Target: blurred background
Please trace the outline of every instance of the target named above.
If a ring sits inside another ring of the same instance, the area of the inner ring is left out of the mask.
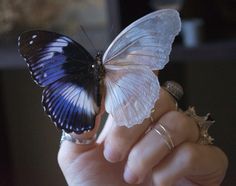
[[[104,50],[116,35],[126,26],[140,17],[154,10],[166,8],[174,8],[180,11],[182,19],[182,30],[180,35],[176,38],[170,58],[170,62],[160,74],[161,83],[167,80],[176,80],[184,86],[185,94],[181,102],[182,108],[186,108],[190,105],[194,105],[199,114],[211,112],[217,123],[210,130],[211,135],[215,138],[215,144],[221,147],[229,157],[229,169],[223,184],[231,186],[236,185],[236,95],[236,1],[232,0],[212,0],[141,0],[137,1],[133,0],[126,1],[122,0],[40,0],[0,0],[0,124],[0,186],[49,186],[53,185],[60,186],[66,185],[62,174],[57,164],[57,152],[59,147],[60,133],[44,113],[40,103],[42,90],[33,83],[25,63],[19,55],[17,47],[17,38],[20,33],[32,29],[39,29],[50,30],[65,34],[77,40],[90,51],[92,47],[81,31],[80,25],[82,25],[98,50]]]

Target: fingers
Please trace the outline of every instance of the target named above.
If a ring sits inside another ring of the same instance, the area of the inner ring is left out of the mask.
[[[171,152],[167,145],[165,140],[162,135],[158,134],[155,130],[151,130],[132,148],[129,154],[128,159],[125,170],[124,175],[125,180],[129,183],[141,183],[154,166],[157,165]],[[191,118],[187,116],[183,113],[176,111],[170,111],[161,117],[155,127],[156,128],[161,124],[162,124],[174,143],[174,146],[177,146],[186,141],[190,141],[195,142],[198,138],[198,129],[195,122]]]
[[[189,182],[193,179],[195,184],[200,185],[208,185],[206,186],[215,185],[220,185],[224,177],[227,167],[228,161],[226,155],[218,148],[214,146],[203,145],[191,143],[184,143],[174,150],[174,152],[172,153],[153,169],[153,181],[154,185],[163,186],[170,186],[175,183],[179,183],[179,185],[184,185],[184,183]],[[188,183],[188,185],[192,185],[193,183]],[[183,179],[181,178],[189,178],[187,179]]]
[[[112,123],[113,121],[110,115],[105,126],[104,131],[102,134],[103,137],[106,136],[105,141],[104,155],[107,160],[111,162],[115,162],[123,160],[125,158],[132,147],[139,139],[145,132],[149,126],[150,126],[151,122],[150,118],[145,119],[142,125],[135,125],[134,127],[130,128],[116,126],[116,125]],[[172,97],[165,91],[161,89],[160,96],[159,100],[157,102],[155,107],[156,109],[154,113],[152,115],[153,120],[156,120],[165,113],[171,110],[175,110],[176,108],[175,102],[174,102]]]

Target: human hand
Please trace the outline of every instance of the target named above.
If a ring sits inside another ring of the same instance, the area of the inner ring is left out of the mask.
[[[88,145],[78,145],[65,140],[62,144],[58,154],[58,161],[67,182],[71,186],[122,186],[136,184],[147,186],[164,186],[179,185],[183,186],[187,185],[192,186],[196,185],[207,186],[213,186],[220,185],[224,177],[227,167],[227,156],[218,147],[211,145],[202,145],[196,143],[199,136],[199,130],[194,120],[182,112],[177,110],[172,98],[166,91],[161,90],[160,98],[156,105],[156,109],[152,116],[154,123],[154,128],[159,128],[161,123],[170,135],[175,147],[170,150],[165,142],[167,141],[154,130],[147,131],[150,127],[152,122],[150,118],[145,120],[143,124],[132,127],[133,128],[119,127],[113,124],[113,120],[110,115],[105,126],[98,138],[96,143]],[[96,125],[100,122],[101,114],[97,116]],[[86,137],[95,133],[96,129],[85,136]]]

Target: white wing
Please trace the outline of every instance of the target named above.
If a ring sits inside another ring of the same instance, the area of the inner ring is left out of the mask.
[[[109,64],[120,65],[127,64],[138,64],[145,65],[149,66],[152,70],[158,70],[162,69],[169,60],[169,56],[171,49],[171,47],[175,37],[179,32],[181,28],[181,23],[179,15],[177,11],[169,9],[164,10],[156,11],[145,16],[134,22],[122,31],[114,40],[110,45],[104,54],[103,61],[104,65]]]
[[[181,26],[179,15],[177,11],[168,9],[166,10],[160,10],[147,15],[136,21],[123,30],[115,39],[108,48],[103,57],[103,62],[106,70],[105,83],[107,89],[105,105],[107,112],[113,116],[117,124],[129,127],[141,123],[146,118],[150,116],[151,110],[153,108],[158,97],[160,88],[158,80],[152,70],[158,70],[163,68],[168,61],[172,43],[173,43],[175,37],[180,30]]]
[[[159,91],[160,87],[157,76],[147,67],[132,65],[120,67],[114,65],[110,65],[106,70],[106,76],[105,81],[107,92],[105,103],[106,111],[112,115],[117,125],[124,125],[131,128],[134,124],[140,124],[146,118],[150,116],[151,110],[154,106],[153,104],[159,97]]]

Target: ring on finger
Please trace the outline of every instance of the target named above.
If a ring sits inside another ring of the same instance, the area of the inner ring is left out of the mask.
[[[62,129],[62,134],[60,143],[61,145],[63,141],[67,141],[71,142],[75,144],[82,145],[88,145],[94,143],[96,140],[97,136],[96,134],[89,138],[82,138],[76,137],[68,133],[67,133],[63,130]]]
[[[160,135],[169,149],[170,150],[171,150],[175,147],[171,136],[167,129],[161,124],[158,124],[157,126],[153,128],[154,131],[159,135]]]
[[[197,143],[206,145],[213,144],[213,142],[214,138],[213,138],[208,134],[208,130],[211,125],[215,123],[215,120],[212,119],[210,113],[209,113],[205,116],[199,116],[197,115],[194,107],[189,107],[185,112],[186,115],[192,118],[193,118],[197,125],[199,129],[199,138],[197,142]]]
[[[184,93],[183,88],[180,84],[174,81],[167,81],[163,84],[162,88],[170,94],[174,99],[176,105],[176,109],[178,109],[178,102],[182,97]]]

